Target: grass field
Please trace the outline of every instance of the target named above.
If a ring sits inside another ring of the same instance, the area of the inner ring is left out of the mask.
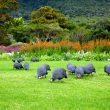
[[[110,76],[106,75],[104,72],[103,68],[105,64],[110,64],[110,62],[101,62],[95,61],[91,62],[81,61],[49,61],[34,63],[30,62],[30,69],[29,71],[21,70],[13,70],[12,67],[13,63],[10,61],[1,61],[0,64],[0,110],[110,110]],[[51,73],[52,71],[49,72],[46,79],[39,79],[35,78],[36,73],[36,69],[39,65],[43,64],[45,63],[49,64],[52,70],[58,67],[62,67],[66,68],[67,63],[72,63],[77,65],[84,65],[89,63],[93,63],[96,68],[96,72],[97,71],[94,75],[95,76],[88,75],[90,76],[86,75],[81,79],[76,79],[74,75],[68,75],[68,79],[63,79],[61,82],[57,81],[53,82],[55,83],[50,83],[49,81],[51,77]]]

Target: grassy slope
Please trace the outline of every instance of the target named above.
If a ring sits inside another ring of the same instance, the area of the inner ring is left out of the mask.
[[[49,80],[51,76],[51,72],[50,71],[46,79],[36,79],[35,76],[36,72],[36,68],[40,65],[44,63],[48,63],[51,66],[52,70],[57,67],[62,67],[66,68],[67,62],[71,62],[77,65],[84,65],[90,62],[80,61],[63,61],[59,62],[59,61],[44,62],[32,63],[30,64],[31,68],[29,71],[19,70],[13,70],[12,67],[13,62],[9,62],[1,61],[0,64],[0,110],[109,110],[110,108],[110,77],[106,75],[103,71],[103,66],[109,62],[91,62],[95,65],[97,72],[94,76],[84,76],[83,79],[77,79],[72,75],[68,75],[68,80],[64,79],[63,80],[62,82],[55,81],[54,83],[50,83]]]

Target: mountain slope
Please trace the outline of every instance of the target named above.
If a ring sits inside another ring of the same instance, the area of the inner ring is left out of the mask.
[[[42,6],[48,5],[58,9],[65,14],[71,17],[80,16],[110,16],[110,0],[17,0],[19,1],[21,5],[20,11],[23,15],[24,14],[27,12],[28,13],[29,11],[29,13],[33,10],[37,9]]]

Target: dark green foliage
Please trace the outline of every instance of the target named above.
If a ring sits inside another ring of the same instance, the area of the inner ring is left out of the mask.
[[[10,39],[7,32],[7,27],[6,29],[5,25],[0,24],[0,44],[3,45],[3,44],[6,45],[10,45],[11,43]]]
[[[0,44],[3,45],[10,45],[11,43],[10,39],[6,32],[6,31],[1,29],[0,32]]]
[[[39,0],[41,1],[37,0],[29,0],[25,1],[23,0],[19,0],[22,8],[21,8],[20,12],[22,9],[22,15],[24,15],[27,10],[30,14],[32,10],[35,10],[42,6],[49,5],[47,6],[51,6],[58,9],[65,14],[71,17],[82,16],[110,16],[110,9],[109,11],[110,4],[110,0]],[[25,8],[24,6],[25,4]]]
[[[13,30],[10,32],[13,34],[14,38],[17,42],[25,42],[23,43],[29,42],[30,35],[28,34],[30,34],[28,30],[25,31]]]
[[[102,19],[98,21],[94,24],[92,31],[92,38],[90,39],[110,39],[110,19]]]

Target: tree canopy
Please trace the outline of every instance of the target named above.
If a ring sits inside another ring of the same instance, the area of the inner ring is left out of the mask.
[[[11,12],[17,10],[18,8],[18,4],[17,0],[0,0],[0,37],[1,41],[0,39],[0,44],[4,43],[3,44],[5,43],[6,44],[8,38],[7,35],[7,27],[5,26],[5,22],[9,21],[11,17],[10,14]]]
[[[16,0],[0,0],[0,22],[4,22],[8,20],[9,20],[10,16],[9,13],[18,9],[18,4]]]
[[[48,23],[46,24],[50,23],[48,24],[53,23],[58,23],[60,27],[61,25],[62,28],[66,28],[68,23],[67,17],[58,10],[48,6],[43,6],[45,7],[42,7],[35,11],[33,11],[31,15],[31,19],[33,23]]]

